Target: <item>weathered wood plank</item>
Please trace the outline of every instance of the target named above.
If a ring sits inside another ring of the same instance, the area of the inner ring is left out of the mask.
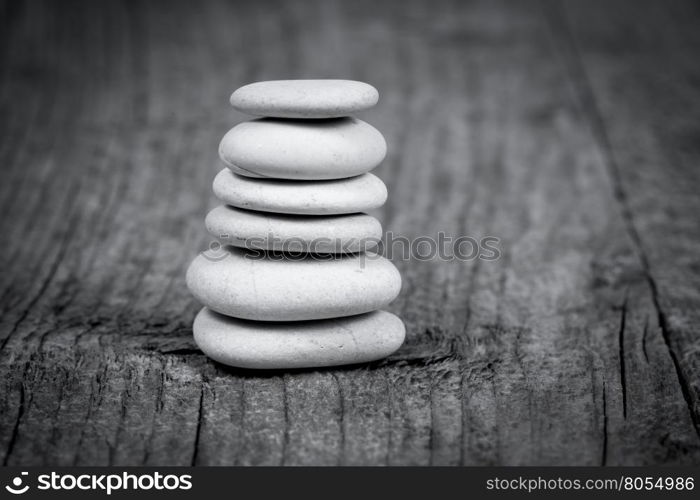
[[[689,117],[698,104],[696,11],[626,3],[404,2],[206,2],[195,10],[186,2],[76,2],[69,10],[48,1],[2,3],[0,62],[0,162],[0,230],[5,237],[0,286],[0,450],[4,464],[383,465],[700,463],[698,323],[700,281],[696,258],[700,235],[697,225],[697,121]],[[259,373],[223,368],[203,358],[191,341],[190,322],[198,307],[184,288],[184,268],[195,253],[208,245],[201,219],[214,202],[209,183],[219,168],[216,143],[227,128],[244,117],[225,107],[230,90],[247,81],[308,76],[355,78],[372,82],[381,90],[381,105],[363,116],[385,133],[391,152],[377,172],[389,185],[389,203],[377,212],[387,229],[404,236],[498,236],[503,256],[497,261],[394,260],[404,275],[404,291],[390,309],[403,317],[408,328],[407,344],[391,359],[374,364],[316,371]]]
[[[615,194],[628,231],[639,254],[652,295],[654,313],[696,429],[700,436],[700,338],[698,334],[700,294],[700,271],[696,257],[700,248],[700,226],[696,215],[700,210],[698,162],[700,158],[700,124],[693,118],[700,107],[700,98],[696,83],[700,72],[696,63],[700,38],[695,28],[700,14],[695,6],[685,3],[663,6],[649,1],[636,6],[635,23],[624,13],[625,5],[617,2],[606,8],[612,15],[601,15],[601,9],[583,10],[573,3],[562,27],[570,32],[571,48],[578,60],[572,70],[579,74],[579,96],[586,106],[593,131],[614,185]]]

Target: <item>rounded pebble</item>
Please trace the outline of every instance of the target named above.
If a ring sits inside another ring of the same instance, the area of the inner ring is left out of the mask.
[[[384,204],[387,198],[387,188],[379,178],[370,173],[345,179],[318,181],[297,181],[270,179],[254,179],[234,173],[226,167],[214,179],[213,190],[218,199],[229,205],[241,208],[269,212],[292,214],[321,215],[344,214],[362,212],[380,207]]]
[[[380,132],[366,122],[353,118],[343,118],[313,121],[272,119],[266,118],[241,123],[227,132],[219,145],[219,154],[223,162],[239,175],[286,179],[315,180],[346,178],[356,176],[372,170],[384,159],[387,149],[386,143]]]
[[[284,369],[331,366],[366,362],[384,358],[399,349],[405,339],[405,326],[397,316],[385,311],[376,311],[365,314],[335,319],[295,322],[257,322],[228,317],[212,311],[205,307],[198,313],[193,326],[195,342],[206,355],[221,363],[236,367],[258,369]]]
[[[366,83],[348,80],[316,79],[314,80],[284,80],[257,82],[239,88],[231,95],[230,102],[234,108],[249,115],[286,118],[330,118],[346,116],[373,107],[378,101],[378,92],[374,87]]]
[[[206,217],[205,224],[209,233],[225,244],[238,247],[296,252],[329,253],[352,253],[375,248],[382,237],[382,228],[380,222],[375,218],[366,214],[355,214],[320,216],[281,214],[251,211],[230,206],[220,206],[213,209]]]
[[[187,271],[186,279],[189,290],[203,304],[217,312],[239,318],[268,321],[289,321],[331,318],[354,315],[380,309],[395,299],[401,289],[401,278],[399,272],[390,261],[374,253],[317,256],[311,255],[295,256],[275,255],[259,250],[247,250],[234,247],[226,247],[226,252],[214,258],[206,254],[201,254],[194,259]]]

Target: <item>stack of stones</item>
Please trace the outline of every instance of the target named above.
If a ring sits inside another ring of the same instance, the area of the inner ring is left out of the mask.
[[[232,93],[231,104],[238,110],[261,118],[239,124],[223,136],[218,153],[227,167],[214,178],[213,192],[225,204],[212,210],[206,217],[207,230],[222,242],[223,255],[199,254],[187,271],[187,285],[195,297],[205,305],[192,325],[196,343],[207,356],[227,365],[248,368],[306,368],[365,362],[384,358],[399,348],[405,337],[405,327],[398,317],[381,309],[399,294],[402,280],[396,268],[386,259],[369,251],[382,237],[381,223],[364,212],[383,205],[388,194],[382,181],[368,172],[377,166],[386,156],[386,142],[379,131],[350,114],[372,107],[379,99],[375,88],[365,83],[341,80],[293,80],[261,82],[245,86]]]

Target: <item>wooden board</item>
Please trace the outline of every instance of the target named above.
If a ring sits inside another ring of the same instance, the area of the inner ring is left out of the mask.
[[[689,2],[467,2],[455,1],[71,2],[0,2],[0,233],[3,237],[0,332],[0,457],[6,465],[130,464],[277,465],[700,464],[700,122],[699,10]],[[341,77],[368,81],[380,89],[380,106],[361,115],[386,135],[390,155],[376,172],[389,187],[389,203],[378,212],[386,230],[402,236],[497,236],[503,254],[497,261],[394,260],[404,276],[403,294],[389,307],[407,323],[408,341],[395,356],[369,365],[295,372],[256,372],[228,369],[207,360],[192,342],[190,324],[199,307],[186,290],[183,273],[190,260],[209,243],[202,217],[215,204],[210,183],[219,168],[216,145],[227,129],[245,118],[228,107],[229,92],[248,81],[300,77]]]

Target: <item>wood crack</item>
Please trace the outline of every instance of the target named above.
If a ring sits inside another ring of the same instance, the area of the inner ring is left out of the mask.
[[[7,466],[10,457],[14,449],[18,437],[20,424],[26,408],[25,401],[26,399],[24,385],[24,375],[20,384],[20,395],[18,407],[18,413],[13,428],[3,461],[3,466]],[[24,374],[27,374],[28,368],[28,364],[25,364]]]
[[[626,324],[627,298],[625,300],[622,306],[621,313],[620,325],[618,333],[619,345],[619,358],[620,380],[622,398],[623,412],[623,418],[627,419],[627,384],[626,375],[625,352],[625,338],[624,336]]]
[[[198,416],[194,442],[193,447],[193,451],[191,461],[191,466],[197,466],[197,460],[201,433],[203,418],[204,394],[205,392],[206,382],[202,380],[202,384],[200,392],[198,411]]]
[[[606,384],[603,380],[602,402],[603,418],[603,437],[602,450],[601,465],[603,466],[607,465],[608,449],[608,420],[607,405]]]
[[[649,327],[649,320],[648,316],[645,320],[642,339],[642,349],[644,357],[646,362],[649,363],[649,358],[647,350],[647,338]]]

